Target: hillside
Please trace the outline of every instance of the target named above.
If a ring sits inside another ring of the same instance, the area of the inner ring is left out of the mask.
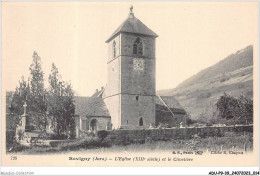
[[[195,75],[186,80],[175,88],[173,89],[161,90],[156,93],[160,95],[174,96],[187,111],[191,116],[192,119],[206,118],[210,118],[215,110],[215,105],[219,97],[225,92],[233,96],[237,97],[242,94],[251,97],[253,96],[253,46],[250,45],[244,49],[240,50],[224,59],[216,64],[201,71]]]

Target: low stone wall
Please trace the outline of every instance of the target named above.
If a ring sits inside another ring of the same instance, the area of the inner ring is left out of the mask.
[[[234,126],[212,127],[208,127],[186,128],[182,128],[160,129],[155,129],[133,130],[119,130],[103,131],[99,131],[98,134],[99,138],[110,141],[113,144],[121,144],[140,143],[144,143],[145,141],[154,140],[165,140],[163,141],[169,140],[188,139],[196,137],[205,137],[224,136],[226,132],[227,133],[230,132],[237,133],[241,133],[241,135],[245,132],[253,133],[253,125],[244,125],[242,126]]]

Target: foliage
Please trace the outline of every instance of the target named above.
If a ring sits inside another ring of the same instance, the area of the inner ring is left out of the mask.
[[[7,154],[9,152],[19,152],[23,151],[27,149],[27,147],[21,145],[17,142],[16,137],[15,131],[7,131],[6,134],[6,150]],[[21,133],[17,135],[22,135]]]
[[[103,130],[102,131],[98,131],[98,134],[97,134],[100,139],[103,140],[107,137],[108,133],[107,131]]]
[[[11,147],[14,143],[15,139],[15,131],[6,131],[6,148],[7,150],[11,148]]]
[[[19,80],[19,85],[16,89],[13,95],[11,105],[12,108],[10,109],[12,114],[15,115],[22,115],[23,113],[23,105],[26,99],[30,93],[30,88],[29,83],[25,81],[23,75],[20,81]]]
[[[17,115],[22,115],[24,110],[23,109],[23,105],[25,101],[27,104],[27,111],[29,115],[29,124],[40,130],[44,133],[46,132],[46,127],[49,122],[54,126],[55,135],[58,136],[62,134],[70,137],[71,138],[75,136],[75,130],[74,116],[75,106],[73,101],[74,97],[74,92],[70,83],[67,83],[61,80],[58,70],[53,63],[51,73],[49,77],[49,82],[50,84],[49,89],[45,89],[44,82],[44,73],[42,70],[41,58],[35,51],[33,54],[33,60],[30,66],[30,79],[28,79],[28,82],[24,80],[24,76],[19,82],[19,86],[16,87],[16,90],[13,96],[10,109],[12,114]]]
[[[47,123],[46,106],[45,95],[46,97],[46,92],[44,88],[44,74],[42,70],[41,63],[41,59],[37,52],[33,52],[33,61],[30,67],[31,78],[30,83],[30,87],[31,93],[30,91],[28,102],[30,102],[30,115],[31,119],[36,127],[41,130],[44,131],[46,128]]]
[[[74,131],[75,125],[74,118],[75,106],[73,102],[74,92],[72,88],[71,84],[66,83],[61,80],[61,76],[59,73],[58,69],[53,62],[52,66],[51,73],[49,76],[49,84],[50,84],[48,92],[48,111],[51,119],[53,130],[55,134],[58,137],[63,135],[61,134],[67,133],[68,136],[73,137],[75,136]]]
[[[219,112],[218,116],[225,120],[230,124],[240,124],[251,123],[253,120],[253,100],[252,100],[249,98],[242,95],[238,98],[235,98],[225,93],[224,94],[224,95],[219,98],[216,104],[218,112]]]
[[[189,127],[191,125],[197,123],[197,120],[193,119],[191,119],[190,115],[188,115],[187,120],[186,122]]]

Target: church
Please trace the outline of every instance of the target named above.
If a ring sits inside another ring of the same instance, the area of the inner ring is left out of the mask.
[[[115,31],[106,41],[108,47],[107,66],[107,84],[103,87],[95,92],[91,97],[75,97],[76,136],[80,137],[82,132],[105,130],[124,129],[140,129],[155,128],[159,126],[170,127],[179,127],[186,124],[187,115],[185,111],[174,97],[170,96],[162,96],[156,95],[156,81],[155,77],[156,71],[156,57],[155,53],[156,47],[155,43],[158,35],[150,29],[138,19],[134,15],[132,5],[128,17]]]

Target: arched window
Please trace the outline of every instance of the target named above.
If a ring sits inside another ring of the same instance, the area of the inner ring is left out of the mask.
[[[133,54],[142,55],[143,55],[143,46],[141,41],[139,37],[135,40],[135,41],[133,45]]]
[[[143,126],[143,119],[142,116],[139,120],[139,126]]]
[[[97,120],[96,119],[92,119],[90,122],[90,130],[93,131],[97,130]]]
[[[116,43],[117,42],[113,41],[113,57],[115,58],[117,54],[116,51]]]
[[[137,50],[138,55],[143,55],[143,46],[141,42],[140,42],[138,46],[138,52]]]

